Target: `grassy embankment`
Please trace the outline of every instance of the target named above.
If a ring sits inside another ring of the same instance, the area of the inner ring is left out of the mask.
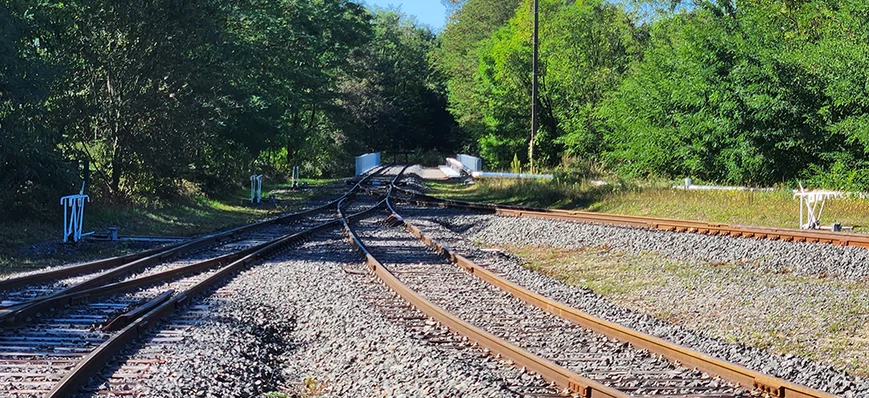
[[[573,250],[523,246],[497,247],[523,258],[529,268],[569,284],[589,288],[616,304],[733,343],[740,343],[784,354],[792,354],[828,363],[838,369],[862,376],[869,375],[869,328],[864,321],[869,310],[869,284],[865,281],[842,281],[789,274],[772,274],[754,271],[736,264],[691,262],[669,259],[653,253],[633,255],[605,248],[589,248]]]
[[[580,184],[557,184],[550,182],[503,180],[478,180],[478,184],[466,186],[460,184],[430,183],[433,195],[465,200],[564,209],[572,209],[621,214],[648,216],[727,223],[737,225],[749,225],[798,228],[799,206],[791,191],[779,190],[771,192],[725,191],[689,191],[659,188],[618,188],[610,186],[598,187]],[[869,232],[869,199],[835,199],[828,202],[821,221],[827,225],[835,221],[846,225],[855,226],[855,232]]]
[[[587,287],[618,305],[728,341],[763,348],[783,354],[793,354],[828,363],[841,370],[864,376],[869,375],[869,328],[864,321],[869,309],[869,281],[843,281],[828,277],[763,273],[741,264],[702,263],[669,259],[654,253],[635,255],[617,251],[607,247],[590,247],[574,250],[546,247],[522,246],[496,247],[525,259],[527,267],[572,285]],[[527,205],[536,207],[575,208],[595,211],[766,226],[797,227],[798,203],[788,191],[765,192],[682,191],[665,189],[615,189],[533,182],[485,181],[473,186],[432,184],[434,195],[459,199]],[[866,232],[869,218],[869,199],[837,199],[829,202],[824,217],[826,225],[835,220]]]
[[[110,226],[118,226],[122,235],[167,236],[188,236],[216,231],[251,222],[299,207],[298,202],[330,194],[329,185],[338,182],[334,180],[306,180],[310,188],[293,192],[288,184],[264,185],[262,197],[267,198],[272,194],[283,203],[278,207],[265,205],[257,207],[245,206],[249,201],[249,190],[240,189],[225,198],[215,199],[193,194],[173,202],[147,206],[107,206],[97,201],[86,204],[84,231],[104,231]],[[32,219],[0,224],[0,273],[117,255],[141,249],[144,245],[131,243],[93,243],[85,242],[75,245],[59,245],[62,226],[62,208],[58,205],[56,215],[48,219]]]

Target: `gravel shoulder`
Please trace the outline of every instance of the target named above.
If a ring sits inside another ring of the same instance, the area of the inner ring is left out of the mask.
[[[372,296],[393,297],[391,293],[372,279],[342,234],[336,230],[318,236],[308,243],[240,274],[214,294],[202,299],[163,325],[162,329],[191,321],[195,327],[183,328],[172,343],[159,338],[164,331],[151,332],[122,358],[156,358],[143,382],[143,396],[204,396],[227,397],[257,395],[267,393],[290,396],[392,397],[409,396],[453,396],[490,397],[513,396],[507,388],[510,380],[523,378],[521,373],[469,346],[433,344],[419,337],[419,333],[386,316],[369,302]],[[94,394],[110,380],[115,383],[127,377],[129,367],[118,363],[110,376],[106,375],[89,388]]]
[[[798,332],[800,326],[780,328],[753,323],[777,322],[783,325],[816,324],[840,316],[838,304],[855,306],[854,317],[866,319],[859,303],[849,303],[864,296],[853,286],[865,286],[861,279],[848,277],[860,274],[858,263],[848,253],[823,264],[824,272],[840,270],[841,278],[819,279],[810,261],[792,261],[807,251],[814,252],[818,245],[804,245],[803,252],[797,246],[765,245],[785,243],[723,238],[544,220],[509,218],[443,209],[423,209],[400,205],[400,213],[433,237],[473,260],[504,273],[514,282],[595,315],[763,372],[846,397],[866,396],[869,392],[869,381],[847,374],[845,369],[854,369],[850,357],[833,365],[832,357],[845,353],[865,362],[866,351],[858,346],[836,353],[837,342],[829,342],[826,353],[822,348],[816,361],[790,352],[778,353],[770,345],[754,346],[750,340],[753,326],[774,334],[767,340]],[[493,246],[531,248],[543,256],[563,258],[555,261],[563,266],[570,262],[567,253],[598,250],[602,253],[630,256],[613,268],[633,268],[638,262],[649,263],[611,276],[609,270],[594,270],[585,283],[574,286],[524,267],[529,262],[512,254],[482,249]],[[726,320],[719,328],[734,332],[728,337],[705,326],[715,322],[700,316],[709,312]],[[810,336],[789,336],[810,348],[821,345]],[[606,273],[609,279],[594,286],[588,280]],[[671,319],[648,309],[652,306],[671,313]],[[865,332],[861,323],[852,333],[856,340]],[[626,291],[633,291],[631,297],[609,300]],[[600,288],[606,298],[588,288]],[[841,249],[826,246],[820,250]],[[788,277],[788,283],[775,283]],[[689,298],[679,298],[687,291]],[[849,333],[846,325],[841,332]],[[647,273],[638,278],[636,273]]]
[[[869,329],[866,322],[869,315],[869,289],[864,283],[846,282],[786,274],[757,273],[728,263],[707,263],[668,259],[653,253],[633,255],[606,248],[563,249],[513,245],[493,247],[524,259],[526,267],[568,284],[588,288],[619,306],[694,330],[703,330],[709,335],[731,343],[741,343],[778,353],[791,354],[830,364],[837,368],[861,376],[869,375]]]

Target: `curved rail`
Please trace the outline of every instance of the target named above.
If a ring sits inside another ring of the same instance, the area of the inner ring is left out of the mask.
[[[390,202],[391,198],[387,195],[386,201],[393,220],[402,226],[426,245],[472,275],[531,305],[583,327],[663,356],[673,362],[679,361],[683,366],[694,367],[710,374],[718,376],[725,380],[756,389],[771,396],[782,398],[836,398],[830,394],[766,375],[746,368],[699,352],[594,316],[529,290],[509,281],[455,253],[447,247],[438,243],[424,233],[417,227],[400,216]]]
[[[217,241],[221,239],[273,224],[285,222],[304,216],[313,212],[322,211],[336,204],[340,198],[321,206],[315,208],[229,229],[190,240],[166,246],[128,255],[98,260],[77,265],[40,272],[17,277],[12,277],[0,280],[0,291],[4,291],[29,284],[71,277],[106,269],[132,265],[147,266],[170,256],[183,253]]]
[[[506,216],[526,217],[635,227],[677,232],[686,232],[710,235],[816,243],[824,243],[842,246],[869,248],[869,235],[863,234],[803,230],[797,229],[733,225],[719,223],[639,216],[553,209],[545,209],[460,201],[436,197],[401,188],[395,187],[396,191],[419,200],[397,199],[393,200],[424,206],[443,206],[461,209],[484,211]]]
[[[338,211],[345,231],[352,245],[357,248],[366,260],[370,270],[393,291],[422,312],[454,331],[487,348],[494,354],[498,354],[513,361],[518,364],[536,372],[546,379],[572,391],[585,398],[628,398],[628,395],[589,379],[523,349],[462,320],[418,294],[403,283],[387,268],[372,255],[350,226],[350,222],[362,214],[344,215],[339,202]],[[391,208],[388,199],[396,180],[403,174],[404,170],[393,179],[384,202]]]
[[[64,397],[72,395],[83,384],[89,379],[93,372],[98,371],[100,367],[122,348],[138,336],[153,328],[158,322],[186,304],[193,297],[213,287],[219,281],[249,265],[282,249],[288,245],[301,240],[314,233],[324,230],[337,224],[339,220],[333,220],[298,233],[280,238],[244,256],[221,268],[215,273],[184,291],[171,297],[138,318],[129,322],[129,324],[92,351],[56,384],[47,396],[52,397]]]
[[[176,278],[182,275],[201,272],[221,266],[217,271],[178,294],[170,290],[162,294],[136,309],[120,316],[106,325],[106,331],[122,328],[81,359],[48,393],[47,397],[63,397],[72,395],[84,383],[107,361],[127,344],[156,325],[159,321],[185,305],[195,296],[214,287],[218,282],[248,266],[283,249],[289,245],[300,241],[317,232],[339,225],[339,220],[335,219],[294,234],[283,236],[269,242],[235,253],[222,256],[168,271],[96,288],[69,293],[54,299],[55,305],[89,299],[128,290],[140,286]],[[339,203],[356,192],[363,182],[382,171],[385,167],[367,175],[337,200],[330,202],[327,206]]]
[[[340,197],[321,206],[263,221],[246,225],[166,247],[126,256],[107,259],[79,265],[0,281],[0,291],[6,290],[32,283],[37,283],[59,278],[65,278],[99,270],[108,267],[114,267],[84,281],[46,295],[0,310],[0,327],[12,326],[31,315],[67,302],[69,298],[80,292],[92,290],[121,276],[162,262],[170,257],[185,253],[219,241],[223,239],[269,225],[300,219],[330,209],[342,200],[352,195],[360,189],[361,183],[377,175],[389,166],[383,166],[367,175]]]

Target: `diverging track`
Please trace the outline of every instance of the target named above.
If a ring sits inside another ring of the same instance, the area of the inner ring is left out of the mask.
[[[401,217],[388,201],[395,187],[396,176],[387,193],[386,210],[379,219],[361,218],[367,214],[346,215],[339,209],[345,229],[353,245],[359,248],[372,271],[391,289],[421,312],[480,345],[488,352],[507,358],[517,365],[534,372],[570,391],[584,397],[662,396],[673,397],[745,397],[763,395],[778,397],[833,397],[828,394],[764,375],[599,319],[524,289],[439,245]],[[395,228],[383,228],[384,224],[404,227],[408,232]]]
[[[325,217],[337,203],[356,192],[362,182],[377,175],[382,169],[367,176],[339,199],[318,208],[217,234],[161,250],[98,262],[6,280],[8,308],[0,317],[6,320],[5,330],[0,333],[0,389],[5,395],[26,396],[69,396],[123,346],[197,295],[212,289],[238,271],[305,239],[313,233],[341,225],[335,217]],[[292,220],[305,220],[292,226],[281,226],[277,224]],[[184,253],[188,258],[166,262],[167,258]],[[114,266],[106,271],[98,272],[106,266]]]
[[[450,200],[424,194],[395,186],[394,191],[405,197],[394,197],[395,201],[430,207],[448,207],[467,210],[481,211],[506,216],[523,217],[569,221],[651,229],[665,231],[694,233],[705,235],[774,240],[789,242],[823,243],[851,247],[869,248],[869,235],[864,234],[782,228],[733,225],[719,223],[626,215],[555,209],[545,209]]]
[[[202,294],[232,295],[232,291],[219,289],[229,277],[259,261],[307,240],[319,245],[311,235],[329,230],[331,245],[341,227],[364,256],[369,270],[343,268],[351,278],[377,278],[398,296],[358,293],[390,319],[406,325],[431,344],[463,348],[467,340],[519,369],[536,374],[505,382],[502,388],[516,395],[554,396],[564,392],[584,397],[749,397],[756,396],[818,398],[832,396],[727,363],[589,315],[518,286],[482,264],[476,264],[436,242],[399,215],[390,201],[405,168],[386,166],[370,174],[337,200],[306,213],[295,226],[275,224],[209,242],[184,252],[185,258],[148,253],[131,261],[149,260],[144,264],[77,276],[63,274],[59,282],[43,275],[28,285],[9,287],[7,298],[10,307],[27,306],[8,310],[7,323],[0,335],[0,395],[68,396],[94,374],[105,374],[106,362],[137,336],[149,330],[157,344],[183,340],[183,330],[209,308],[189,304]],[[101,395],[135,395],[140,381],[148,378],[147,364],[162,360],[145,355],[116,357],[119,371],[96,388]],[[104,273],[113,273],[83,287],[67,290]],[[161,322],[173,313],[171,322]],[[444,334],[447,327],[456,335]]]

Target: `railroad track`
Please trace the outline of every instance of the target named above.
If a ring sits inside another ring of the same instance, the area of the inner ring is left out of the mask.
[[[392,183],[387,194],[385,204],[388,210],[379,219],[365,218],[375,211],[349,216],[339,208],[345,230],[352,244],[360,250],[373,273],[404,300],[422,313],[483,347],[486,351],[509,359],[517,366],[533,371],[568,391],[583,397],[744,397],[759,396],[782,397],[832,397],[832,395],[765,375],[600,319],[527,290],[460,256],[434,241],[399,215],[390,202],[391,193],[401,190]],[[383,228],[384,222],[403,229]]]
[[[333,211],[336,200],[322,206],[209,235],[186,242],[135,254],[19,276],[0,280],[0,326],[9,327],[24,322],[34,315],[69,303],[67,299],[77,293],[126,279],[158,273],[188,265],[198,259],[212,258],[227,253],[237,253],[265,242],[292,230],[301,230],[324,221]],[[223,259],[233,259],[232,255]]]
[[[92,386],[93,391],[88,391],[90,395],[109,396],[135,396],[148,389],[144,382],[152,377],[152,366],[172,360],[171,355],[167,353],[166,345],[182,341],[186,330],[196,327],[207,321],[209,308],[207,305],[195,305],[178,316],[174,317],[156,331],[151,333],[153,337],[144,342],[143,346],[125,358],[120,359],[111,373],[97,386]],[[384,205],[384,197],[397,168],[386,166],[370,175],[356,186],[340,201],[346,208],[361,216]],[[339,231],[339,223],[335,222],[321,228],[317,232]],[[215,294],[222,295],[232,295],[232,291],[221,287]],[[365,190],[366,195],[355,194]],[[335,206],[329,209],[334,214]],[[363,188],[362,183],[367,184]]]
[[[496,273],[453,253],[401,217],[393,205],[398,181],[406,169],[386,166],[370,174],[325,210],[337,213],[337,217],[314,219],[290,233],[276,238],[263,229],[235,242],[236,248],[214,245],[229,251],[215,257],[205,249],[198,253],[200,261],[162,265],[124,274],[108,283],[62,294],[54,299],[54,289],[36,298],[40,303],[51,302],[55,310],[37,316],[14,318],[20,325],[0,331],[0,393],[12,396],[69,396],[93,374],[100,371],[115,353],[183,306],[188,311],[159,328],[151,342],[161,344],[181,341],[184,328],[193,327],[208,309],[187,305],[202,292],[232,295],[217,283],[257,261],[305,241],[314,233],[340,227],[364,256],[370,272],[398,296],[389,298],[363,296],[390,318],[402,322],[433,344],[464,346],[469,340],[490,354],[541,377],[524,379],[506,387],[517,395],[547,397],[568,393],[583,397],[749,397],[755,396],[828,398],[832,395],[776,379],[614,324],[589,315],[513,284]],[[162,360],[153,347],[128,358],[96,394],[111,396],[136,395],[139,381],[147,377],[148,367]],[[431,330],[432,319],[440,325],[440,332]]]
[[[716,236],[776,240],[791,242],[823,243],[836,245],[869,248],[869,235],[865,234],[750,226],[734,225],[720,223],[601,213],[553,209],[547,209],[469,202],[446,199],[424,194],[400,187],[394,187],[394,201],[429,207],[445,207],[486,212],[504,216],[537,218],[653,229],[667,231],[693,233]]]
[[[197,240],[193,245],[174,245],[166,251],[155,250],[143,256],[127,256],[133,261],[93,275],[86,274],[104,265],[81,267],[59,273],[32,274],[6,284],[7,299],[6,324],[0,335],[0,394],[11,396],[70,396],[95,372],[102,368],[107,360],[135,337],[151,328],[159,320],[183,306],[194,296],[213,289],[217,283],[254,262],[302,241],[312,234],[338,225],[338,219],[323,214],[332,211],[332,205],[354,194],[365,180],[376,177],[383,168],[368,175],[341,197],[328,205],[278,219],[282,221],[308,219],[295,225],[296,231],[286,226],[282,228],[274,221],[263,222]],[[177,249],[187,247],[187,255],[200,248],[197,257],[166,263],[160,260],[181,253]],[[229,243],[217,242],[220,237],[238,236]],[[118,264],[115,259],[96,264]],[[53,281],[45,274],[60,278]],[[26,286],[27,281],[33,281],[33,286]]]

